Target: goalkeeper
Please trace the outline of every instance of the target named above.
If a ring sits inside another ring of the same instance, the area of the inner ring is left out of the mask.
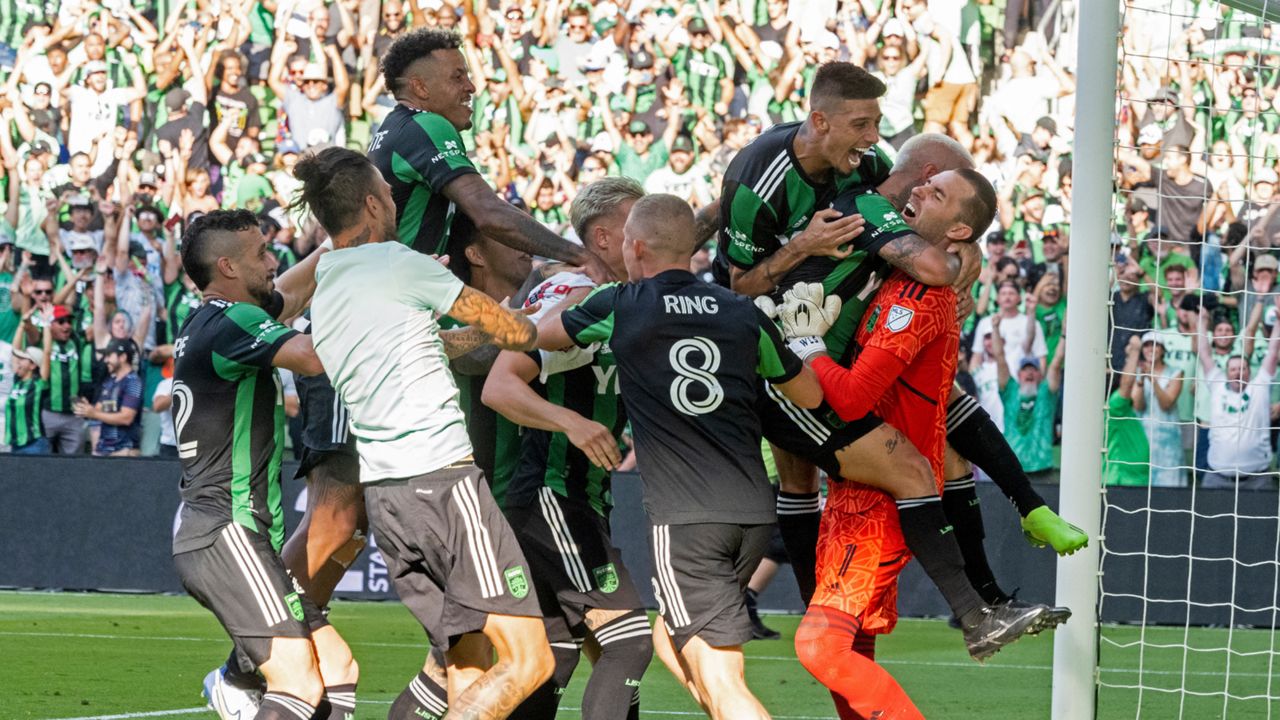
[[[953,542],[950,559],[942,551],[946,533],[939,537],[904,537],[905,522],[898,517],[939,502],[945,458],[947,403],[955,375],[959,337],[956,291],[949,287],[929,287],[896,270],[880,289],[850,351],[857,357],[849,370],[828,357],[822,338],[840,312],[839,297],[824,297],[821,284],[800,284],[786,294],[782,310],[783,328],[792,348],[817,371],[826,397],[843,421],[852,422],[876,415],[885,419],[874,432],[889,436],[883,452],[861,452],[863,476],[900,474],[904,451],[927,459],[934,492],[895,501],[880,490],[852,481],[833,482],[821,525],[817,550],[817,591],[796,636],[797,655],[806,668],[831,691],[841,718],[923,718],[897,682],[874,661],[874,636],[892,631],[896,620],[897,577],[912,555],[907,546],[923,543],[953,567],[962,563]],[[940,173],[912,192],[907,215],[914,231],[937,247],[972,242],[975,228],[987,227],[995,210],[995,191],[977,171],[964,169]],[[1034,628],[1048,608],[1037,606],[982,608],[980,602],[959,616],[978,612],[992,629],[971,652],[980,661]],[[936,583],[935,567],[925,566]]]

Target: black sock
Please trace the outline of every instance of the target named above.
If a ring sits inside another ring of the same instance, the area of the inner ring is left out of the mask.
[[[947,441],[959,454],[985,472],[1014,504],[1020,515],[1024,517],[1037,508],[1046,504],[1042,497],[1033,489],[1021,463],[998,428],[975,398],[967,394],[961,394],[948,406],[947,425]]]
[[[356,683],[326,686],[321,702],[317,707],[315,720],[353,720],[355,714],[356,696]]]
[[[965,566],[965,572],[971,584],[987,604],[992,605],[1006,602],[1009,598],[998,585],[988,561],[983,541],[985,536],[980,502],[977,495],[973,475],[969,473],[963,477],[946,481],[942,498],[942,504],[947,521],[952,524]]]
[[[807,606],[814,592],[816,585],[815,567],[816,563],[816,546],[821,518],[819,493],[794,493],[779,491],[777,501],[778,527],[797,581],[803,603]]]
[[[580,644],[568,641],[551,643],[551,648],[555,663],[552,677],[542,684],[512,712],[511,717],[527,720],[554,720],[565,688],[568,684],[579,661],[581,652]],[[584,710],[583,717],[590,717]]]
[[[646,613],[641,610],[635,610],[596,629],[594,633],[601,650],[585,690],[582,705],[582,718],[615,718],[619,720],[639,711],[639,696],[641,680],[653,656],[652,633]]]
[[[901,528],[906,544],[947,601],[956,617],[967,627],[973,624],[978,612],[986,605],[970,583],[965,571],[963,558],[951,527],[947,522],[939,495],[896,500]]]
[[[448,698],[447,689],[441,686],[424,672],[419,672],[392,704],[388,714],[388,720],[440,720],[448,711]]]
[[[290,694],[281,692],[269,692],[264,695],[257,714],[254,716],[254,720],[312,720],[317,708]]]

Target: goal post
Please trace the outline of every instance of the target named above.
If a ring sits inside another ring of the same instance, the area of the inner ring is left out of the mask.
[[[1106,367],[1109,356],[1108,315],[1112,220],[1119,20],[1117,0],[1080,0],[1078,12],[1075,130],[1071,224],[1071,276],[1067,296],[1065,369],[1069,372],[1070,390],[1064,396],[1060,512],[1083,529],[1091,539],[1089,546],[1058,561],[1056,575],[1056,603],[1072,608],[1073,618],[1055,631],[1053,660],[1052,713],[1053,720],[1094,720],[1095,714],[1100,547]]]

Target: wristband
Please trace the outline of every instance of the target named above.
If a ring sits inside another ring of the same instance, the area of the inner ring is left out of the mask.
[[[788,348],[803,361],[805,361],[819,354],[826,353],[827,349],[822,338],[814,336],[801,336],[788,340]]]

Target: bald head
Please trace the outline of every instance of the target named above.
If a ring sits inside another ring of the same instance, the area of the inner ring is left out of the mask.
[[[972,156],[961,144],[949,136],[938,133],[927,133],[914,136],[904,143],[895,160],[893,172],[915,177],[924,175],[931,165],[932,170],[931,174],[953,170],[970,169],[974,167]]]
[[[694,213],[685,201],[673,195],[665,194],[652,194],[641,198],[633,205],[624,230],[628,243],[643,242],[648,252],[657,260],[673,263],[686,263],[694,250],[696,235]]]

